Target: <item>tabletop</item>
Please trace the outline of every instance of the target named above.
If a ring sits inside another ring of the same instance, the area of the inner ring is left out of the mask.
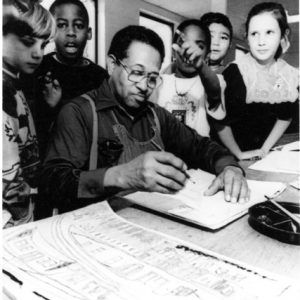
[[[204,248],[243,262],[272,272],[276,274],[296,279],[300,279],[300,246],[283,243],[259,233],[248,224],[248,215],[244,216],[223,228],[217,231],[208,231],[195,225],[189,224],[150,212],[136,207],[125,204],[117,212],[117,214],[129,221],[135,223],[144,227],[156,230],[195,244]],[[248,179],[252,179],[266,181],[290,182],[300,177],[294,174],[264,172],[248,169],[253,162],[245,161],[240,163],[244,167]],[[300,202],[300,192],[289,185],[288,188],[275,200],[279,201]]]

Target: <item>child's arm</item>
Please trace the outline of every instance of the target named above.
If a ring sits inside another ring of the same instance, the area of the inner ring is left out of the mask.
[[[156,87],[153,91],[148,100],[151,102],[158,104],[159,95],[161,87],[163,86],[163,82],[162,81],[161,85]]]
[[[218,129],[218,134],[221,140],[226,147],[240,160],[250,159],[256,157],[256,156],[261,157],[263,154],[261,150],[259,149],[248,151],[246,151],[242,152],[235,139],[233,135],[232,130],[230,126],[226,125]]]
[[[290,124],[291,123],[291,119],[287,120],[283,120],[277,119],[270,133],[264,143],[261,149],[263,153],[263,156],[267,155],[270,150],[279,139],[284,133]]]
[[[199,75],[207,95],[207,99],[209,107],[207,107],[211,110],[215,110],[221,103],[221,88],[219,80],[217,74],[213,72],[207,64],[203,62],[199,68],[198,69],[198,73]]]

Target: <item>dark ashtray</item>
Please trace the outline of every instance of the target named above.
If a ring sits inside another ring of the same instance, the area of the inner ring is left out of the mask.
[[[263,234],[280,241],[289,244],[300,245],[300,226],[296,224],[287,216],[269,201],[264,201],[266,202],[256,204],[249,208],[249,217],[248,221],[251,227]],[[281,202],[280,203],[283,207],[292,213],[300,214],[300,205],[295,203]]]

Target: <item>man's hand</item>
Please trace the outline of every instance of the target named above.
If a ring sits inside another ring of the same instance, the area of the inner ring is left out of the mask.
[[[51,72],[49,72],[45,75],[44,80],[44,85],[42,93],[43,93],[44,99],[48,105],[52,108],[54,108],[58,103],[61,99],[62,95],[62,89],[57,79],[52,79]]]
[[[241,203],[249,201],[250,197],[250,191],[247,184],[246,180],[241,169],[233,166],[229,166],[224,168],[224,169],[215,179],[209,187],[204,193],[205,196],[210,196],[216,194],[220,189],[224,190],[225,198],[226,202],[239,202]]]
[[[161,151],[163,152],[147,152],[137,157],[128,163],[112,167],[106,171],[104,179],[104,186],[109,187],[117,187],[125,190],[129,189],[165,193],[173,193],[182,189],[187,179],[185,172],[187,168],[186,164],[180,159],[170,153]]]

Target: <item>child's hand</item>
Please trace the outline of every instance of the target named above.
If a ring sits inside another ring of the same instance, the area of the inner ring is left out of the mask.
[[[263,151],[260,149],[255,149],[257,150],[245,151],[240,153],[240,155],[238,155],[238,159],[241,160],[255,160],[260,159],[265,156],[264,155]]]
[[[42,92],[44,97],[44,99],[49,106],[53,108],[57,105],[61,98],[62,94],[62,89],[57,79],[53,79],[51,75],[51,72],[48,72],[45,77],[44,80],[44,87]]]
[[[191,41],[185,41],[181,46],[181,47],[177,44],[173,44],[172,47],[180,56],[184,62],[192,66],[196,69],[200,69],[205,62],[204,61],[205,58],[203,54],[203,51],[195,42]]]

